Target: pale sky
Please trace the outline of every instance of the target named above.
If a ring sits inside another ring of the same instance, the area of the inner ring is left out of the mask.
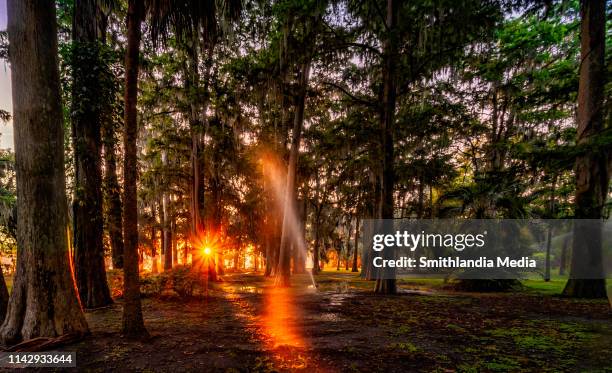
[[[10,79],[10,69],[6,61],[0,61],[0,108],[7,111],[12,114],[11,80]],[[7,124],[0,124],[0,148],[13,148],[13,132],[12,121]],[[6,16],[6,0],[0,0],[0,30],[6,30],[7,19]]]

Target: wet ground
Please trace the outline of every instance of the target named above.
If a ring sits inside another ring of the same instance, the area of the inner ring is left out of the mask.
[[[86,339],[63,350],[76,350],[79,371],[141,371],[145,372],[236,371],[270,372],[275,371],[331,372],[490,371],[612,371],[612,315],[607,302],[575,301],[555,297],[521,293],[487,294],[456,293],[405,286],[399,296],[376,296],[366,289],[372,286],[349,273],[319,276],[319,288],[311,286],[307,275],[294,279],[295,287],[288,289],[277,289],[257,274],[228,275],[210,291],[208,299],[184,300],[172,295],[144,300],[143,307],[146,325],[153,338],[141,342],[127,341],[120,336],[121,306],[119,302],[111,308],[86,313],[93,334]]]

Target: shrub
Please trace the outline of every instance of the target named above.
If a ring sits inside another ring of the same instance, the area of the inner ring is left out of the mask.
[[[202,274],[192,270],[191,266],[177,266],[171,270],[156,274],[149,273],[141,275],[140,284],[142,297],[158,297],[168,293],[172,292],[182,298],[190,298],[204,293],[204,283]],[[123,295],[123,270],[107,270],[107,277],[112,296],[120,299]]]

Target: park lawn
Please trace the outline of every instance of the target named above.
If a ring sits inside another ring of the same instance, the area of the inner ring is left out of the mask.
[[[567,280],[567,276],[553,275],[550,281],[546,282],[541,278],[533,277],[521,280],[523,288],[515,290],[515,292],[536,295],[548,295],[552,296],[561,294]],[[341,269],[340,271],[332,270],[323,271],[317,276],[317,280],[320,284],[335,283],[347,281],[350,288],[367,290],[373,288],[373,282],[361,279],[360,274]],[[400,288],[418,290],[438,290],[447,287],[444,279],[432,278],[400,278],[398,281]],[[612,279],[607,279],[607,284],[608,294],[612,296]]]

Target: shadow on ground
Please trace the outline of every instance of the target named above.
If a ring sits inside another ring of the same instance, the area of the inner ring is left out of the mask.
[[[319,276],[320,287],[314,290],[306,276],[297,276],[292,289],[276,289],[260,277],[252,274],[227,275],[211,292],[208,299],[182,300],[171,296],[158,299],[145,299],[143,305],[146,324],[153,337],[147,342],[127,341],[120,336],[121,306],[119,302],[111,308],[86,313],[92,333],[88,338],[63,350],[76,351],[79,371],[158,371],[163,372],[250,371],[254,372],[293,371],[317,372],[360,371],[366,372],[447,371],[477,372],[482,371],[612,371],[612,316],[608,302],[577,301],[529,293],[481,294],[455,293],[423,289],[396,296],[375,296],[365,289],[370,285],[351,274]]]

